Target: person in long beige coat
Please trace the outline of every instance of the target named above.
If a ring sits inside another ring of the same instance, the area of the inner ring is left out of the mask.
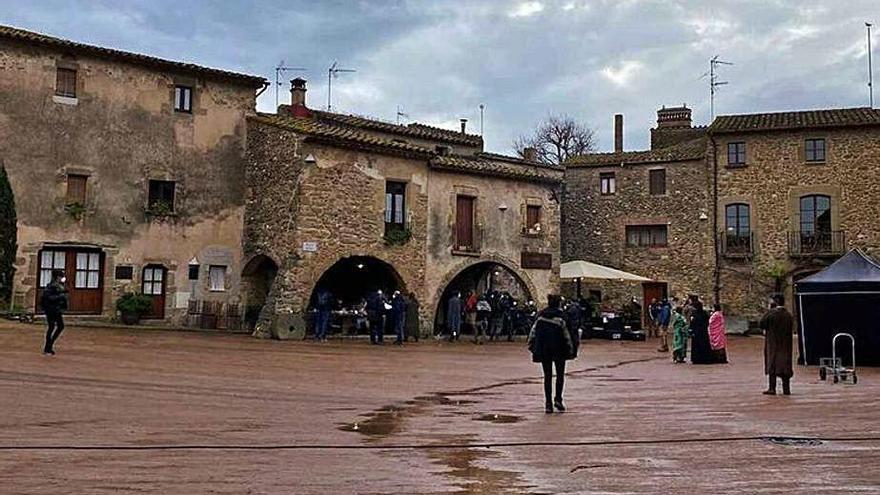
[[[765,363],[764,370],[769,382],[768,390],[762,393],[769,395],[776,395],[777,377],[782,379],[783,395],[790,395],[790,381],[793,375],[792,359],[793,339],[793,330],[794,320],[792,316],[784,307],[784,298],[780,295],[776,295],[771,299],[769,311],[762,318],[759,325],[765,333],[764,359]]]

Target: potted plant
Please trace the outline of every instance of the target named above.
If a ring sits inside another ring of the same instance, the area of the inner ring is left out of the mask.
[[[120,315],[121,321],[127,325],[133,325],[138,323],[143,315],[149,311],[152,305],[152,301],[149,297],[139,293],[129,292],[120,297],[116,303],[116,308]]]

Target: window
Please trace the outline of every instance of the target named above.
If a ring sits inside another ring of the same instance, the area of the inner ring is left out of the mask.
[[[164,295],[164,275],[165,271],[163,267],[152,266],[144,268],[142,286],[144,295]]]
[[[634,247],[663,247],[667,246],[667,225],[636,225],[634,226],[626,226],[626,230],[627,246]]]
[[[200,264],[189,264],[188,267],[188,279],[191,281],[198,280],[200,272]]]
[[[58,96],[72,98],[76,98],[76,70],[64,68],[56,68],[56,87],[55,94]]]
[[[727,144],[728,154],[728,166],[746,166],[746,142],[733,142]]]
[[[742,237],[750,235],[750,207],[746,204],[737,203],[725,206],[725,226],[727,234],[730,236]]]
[[[609,173],[600,173],[600,191],[602,195],[612,195],[616,193],[616,179],[614,171]]]
[[[209,269],[210,291],[215,292],[221,292],[226,290],[226,266],[211,265]]]
[[[649,170],[649,190],[651,195],[666,195],[666,169]]]
[[[78,252],[76,255],[75,288],[80,289],[95,289],[100,287],[100,253],[90,253]]]
[[[478,247],[476,244],[476,239],[474,226],[475,204],[476,198],[470,196],[458,195],[456,201],[455,250],[467,252],[478,252]]]
[[[175,86],[174,101],[174,110],[178,112],[192,113],[192,87],[186,86],[178,85]]]
[[[149,189],[148,208],[152,210],[166,207],[169,212],[174,212],[175,186],[175,182],[171,181],[157,180],[149,180]]]
[[[67,204],[76,204],[85,205],[86,195],[87,176],[83,175],[68,174],[67,179],[67,191],[66,200]]]
[[[65,271],[66,252],[62,251],[42,251],[40,258],[40,264],[39,287],[42,288],[46,287],[52,280],[52,273],[55,269]]]
[[[526,205],[526,233],[536,234],[541,232],[541,211],[542,207],[539,205]]]
[[[133,280],[133,266],[116,266],[115,271],[115,280]]]
[[[824,138],[811,138],[805,140],[805,161],[810,162],[824,162],[826,158],[826,146]]]
[[[405,201],[406,183],[390,181],[386,183],[385,206],[385,216],[386,232],[393,229],[405,229],[406,218]]]
[[[831,232],[831,200],[829,196],[821,195],[811,195],[800,198],[800,229],[802,235],[810,236],[824,233],[826,234]]]

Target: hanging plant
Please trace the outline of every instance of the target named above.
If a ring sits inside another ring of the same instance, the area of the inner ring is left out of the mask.
[[[174,215],[174,212],[170,204],[164,201],[156,201],[149,206],[146,210],[146,215],[156,218],[161,218],[168,217]]]
[[[397,246],[404,245],[409,242],[412,237],[412,231],[408,228],[399,228],[395,229],[391,229],[385,232],[384,239],[386,245],[393,246]]]
[[[70,203],[65,206],[65,210],[67,214],[71,216],[74,220],[79,221],[83,218],[86,212],[86,207],[82,204],[78,202]]]

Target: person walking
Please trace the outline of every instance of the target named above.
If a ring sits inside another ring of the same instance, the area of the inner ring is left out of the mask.
[[[476,321],[477,328],[474,339],[475,343],[480,344],[484,343],[487,330],[492,313],[492,308],[485,295],[479,298],[476,304]]]
[[[384,344],[384,331],[385,301],[383,293],[380,289],[370,294],[368,299],[366,308],[370,331],[371,344],[378,345]]]
[[[318,293],[317,297],[315,319],[315,340],[321,342],[326,342],[332,309],[332,296],[330,292],[325,289],[321,289]]]
[[[46,317],[47,325],[47,329],[45,342],[43,353],[49,355],[54,355],[54,344],[59,338],[64,328],[63,314],[68,308],[68,295],[65,287],[66,279],[63,271],[59,270],[52,271],[52,279],[48,285],[44,288],[40,299],[40,303]]]
[[[794,321],[792,316],[784,306],[784,297],[778,294],[772,297],[769,305],[770,309],[760,320],[759,326],[765,333],[764,358],[764,365],[765,373],[768,377],[769,386],[767,390],[762,393],[766,395],[776,395],[777,378],[781,378],[784,395],[791,395],[790,381],[793,376],[792,358],[793,336],[793,329]]]
[[[684,316],[682,307],[680,306],[675,308],[672,318],[673,338],[673,363],[684,363],[687,356],[687,350],[688,338],[690,330],[688,323]]]
[[[532,354],[532,362],[541,363],[542,367],[544,380],[545,412],[550,413],[554,412],[554,407],[561,412],[565,411],[563,396],[565,365],[566,360],[573,359],[574,347],[564,319],[564,315],[560,307],[560,296],[552,293],[548,298],[548,307],[539,313],[537,318],[531,329],[528,340],[528,347]],[[553,369],[555,365],[556,376],[555,399],[552,395],[553,389]]]
[[[709,336],[710,344],[715,362],[720,363],[727,363],[726,345],[727,346],[725,317],[724,317],[721,306],[718,302],[713,305],[714,310],[709,319]]]
[[[657,351],[665,353],[669,351],[668,342],[668,329],[671,317],[672,308],[668,300],[665,297],[661,302],[658,314],[658,328],[660,340],[660,345]]]
[[[447,308],[446,319],[450,335],[449,336],[449,341],[452,342],[458,340],[461,326],[462,308],[462,304],[459,292],[454,292],[447,303]]]
[[[395,291],[392,298],[391,305],[392,306],[391,315],[396,335],[395,345],[403,345],[405,338],[405,330],[407,303],[405,297],[399,291]]]
[[[567,328],[573,344],[573,357],[577,357],[580,341],[580,332],[582,317],[582,310],[579,304],[575,301],[571,301],[566,305],[564,315]]]

